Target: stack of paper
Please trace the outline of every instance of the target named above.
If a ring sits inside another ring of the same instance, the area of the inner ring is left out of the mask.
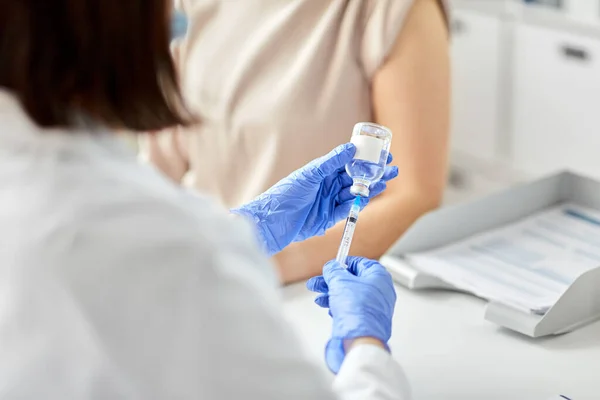
[[[568,203],[554,207],[507,226],[483,233],[446,247],[427,252],[407,255],[407,262],[426,273],[437,277],[459,289],[464,290],[486,299],[503,303],[519,309],[538,314],[545,314],[566,290],[574,280],[583,273],[600,265],[600,212],[577,205]]]

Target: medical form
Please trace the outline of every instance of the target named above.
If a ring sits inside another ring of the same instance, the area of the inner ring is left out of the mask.
[[[586,271],[600,266],[600,212],[586,207],[571,203],[564,203],[503,227],[482,233],[451,245],[431,251],[406,255],[406,261],[423,272],[435,276],[461,290],[467,291],[485,299],[499,302],[521,310],[541,315],[545,314],[575,280]]]

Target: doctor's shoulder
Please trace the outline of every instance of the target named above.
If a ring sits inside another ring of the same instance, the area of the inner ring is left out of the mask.
[[[144,263],[166,264],[172,268],[187,267],[208,273],[204,278],[209,280],[209,275],[216,279],[232,272],[245,271],[260,272],[263,278],[275,281],[274,271],[267,259],[258,248],[253,230],[245,221],[231,218],[228,211],[207,195],[178,186],[149,168],[138,166],[139,170],[122,185],[128,187],[124,196],[112,196],[113,204],[107,204],[106,208],[116,208],[114,224],[110,230],[115,234],[111,240],[117,248]],[[105,215],[112,215],[109,210]],[[103,221],[97,221],[101,226]]]

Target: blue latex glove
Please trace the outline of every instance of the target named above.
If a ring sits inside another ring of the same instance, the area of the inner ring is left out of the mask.
[[[349,143],[338,147],[325,156],[315,160],[288,176],[251,202],[230,212],[241,215],[253,220],[257,228],[264,250],[270,255],[277,253],[291,243],[305,240],[311,237],[324,234],[326,230],[347,217],[355,197],[350,192],[352,180],[345,171],[345,165],[353,159],[356,149],[353,144]],[[398,167],[387,167],[381,180],[371,186],[370,198],[376,196],[385,190],[387,181],[398,176]],[[361,209],[367,204],[369,199],[363,198],[361,202]],[[392,162],[390,156],[387,163]]]
[[[387,270],[376,261],[358,257],[348,257],[347,261],[348,269],[336,261],[331,261],[325,265],[322,276],[311,278],[307,283],[307,288],[313,292],[322,293],[314,300],[319,306],[328,308],[333,321],[332,336],[326,347],[325,356],[328,367],[335,373],[339,371],[345,356],[344,341],[364,337],[373,337],[387,345],[391,335],[392,320],[396,299],[396,295],[391,276]]]

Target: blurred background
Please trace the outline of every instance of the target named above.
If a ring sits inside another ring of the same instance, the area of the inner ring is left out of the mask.
[[[563,169],[569,169],[600,179],[600,0],[449,0],[453,11],[452,21],[453,91],[452,168],[446,202],[450,204],[486,194],[522,181]]]

